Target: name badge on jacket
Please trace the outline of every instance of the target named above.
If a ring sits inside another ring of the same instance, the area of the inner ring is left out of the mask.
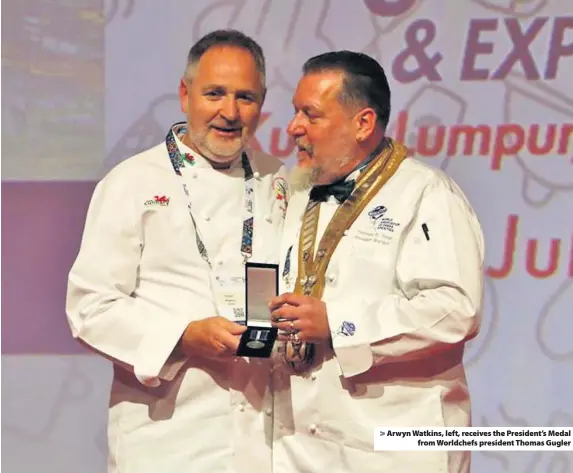
[[[246,323],[245,308],[245,283],[244,268],[242,267],[234,271],[228,270],[224,270],[214,271],[211,277],[213,290],[216,304],[219,315],[237,323],[244,325]]]

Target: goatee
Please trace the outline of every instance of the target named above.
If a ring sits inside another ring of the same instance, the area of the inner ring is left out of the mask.
[[[312,186],[315,172],[313,168],[309,166],[302,167],[296,164],[291,170],[289,177],[289,186],[292,192],[309,190]]]

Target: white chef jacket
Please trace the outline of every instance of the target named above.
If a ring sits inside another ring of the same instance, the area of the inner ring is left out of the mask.
[[[275,413],[273,473],[377,473],[381,472],[428,473],[468,473],[470,456],[465,452],[373,452],[373,433],[377,427],[442,427],[470,425],[470,402],[462,359],[464,342],[476,335],[480,322],[483,292],[484,239],[478,219],[458,186],[442,172],[408,157],[394,175],[369,203],[342,238],[328,266],[323,300],[326,305],[334,350],[319,345],[317,360],[307,374],[297,375],[283,369],[275,371]],[[308,192],[296,192],[289,201],[281,252],[281,271],[285,272],[285,260],[291,245],[290,272],[282,279],[282,292],[293,291],[298,269],[298,240],[302,218],[308,199]],[[321,204],[317,243],[338,206],[333,197]],[[355,331],[340,331],[344,322]]]
[[[164,142],[117,165],[97,186],[89,208],[79,255],[70,272],[67,299],[67,316],[73,335],[114,362],[114,372],[109,411],[109,473],[192,473],[271,472],[272,398],[270,391],[270,360],[238,358],[228,362],[174,359],[170,355],[188,324],[199,319],[218,315],[209,281],[209,268],[199,253],[182,181],[188,185],[194,218],[214,269],[243,267],[240,250],[244,212],[244,173],[239,161],[228,173],[214,170],[207,161],[177,140],[181,149],[194,155],[195,162],[181,178],[174,173]],[[270,155],[248,151],[254,174],[254,233],[252,262],[278,263],[279,241],[286,209],[284,165]]]

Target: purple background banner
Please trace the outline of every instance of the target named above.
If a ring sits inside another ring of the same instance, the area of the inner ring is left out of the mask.
[[[68,272],[77,254],[86,212],[94,187],[94,182],[4,182],[2,186],[2,333],[2,354],[56,354],[69,355],[86,353],[85,349],[73,339],[66,322],[64,306]]]

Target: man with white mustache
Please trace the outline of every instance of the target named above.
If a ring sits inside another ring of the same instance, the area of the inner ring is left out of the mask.
[[[88,347],[114,362],[109,415],[109,472],[166,473],[198,472],[229,473],[271,472],[272,401],[270,360],[235,357],[245,322],[244,297],[245,261],[277,264],[280,238],[288,195],[284,167],[276,158],[246,149],[248,140],[254,135],[265,96],[265,60],[259,44],[238,31],[224,30],[208,34],[192,46],[178,92],[186,121],[169,127],[165,141],[119,164],[97,185],[90,205],[80,251],[68,277],[67,314],[72,333]]]
[[[273,382],[275,401],[274,473],[356,472],[367,473],[391,472],[468,473],[469,451],[374,452],[373,437],[377,428],[470,426],[470,399],[462,360],[465,343],[478,333],[482,309],[484,240],[479,221],[459,187],[444,173],[409,157],[403,145],[385,136],[390,113],[390,90],[383,68],[373,59],[361,53],[341,51],[315,56],[306,62],[293,99],[295,114],[287,130],[298,146],[298,166],[294,171],[281,251],[282,294],[270,302],[274,326],[280,330],[284,368],[276,370]]]

